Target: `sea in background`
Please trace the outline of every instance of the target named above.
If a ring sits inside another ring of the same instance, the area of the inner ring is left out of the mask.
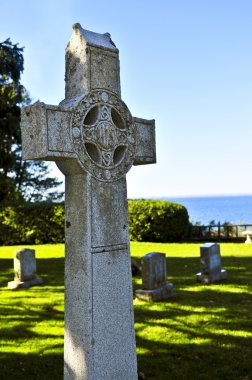
[[[191,222],[199,222],[203,225],[207,225],[210,222],[214,220],[217,224],[219,222],[222,224],[226,222],[230,222],[234,224],[252,224],[252,195],[250,196],[223,196],[197,197],[175,198],[164,198],[167,200],[176,202],[181,204],[185,206],[188,210],[189,216]]]

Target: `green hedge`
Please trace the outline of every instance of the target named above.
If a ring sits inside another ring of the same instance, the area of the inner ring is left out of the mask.
[[[49,202],[42,202],[40,203],[31,203],[8,205],[0,209],[0,245],[31,244],[60,243],[64,242],[64,204],[56,204]]]
[[[128,204],[129,206],[129,214],[130,236],[131,240],[157,242],[164,242],[179,241],[184,239],[187,237],[189,225],[189,218],[187,210],[184,206],[173,202],[156,200],[129,200]]]
[[[57,243],[64,243],[64,204],[57,204],[50,202],[42,202],[40,203],[31,203],[6,205],[0,209],[0,245],[36,244]],[[179,204],[166,201],[142,200],[129,200],[129,213],[130,235],[131,240],[158,242],[182,241],[187,235],[189,223],[188,213],[185,207]]]

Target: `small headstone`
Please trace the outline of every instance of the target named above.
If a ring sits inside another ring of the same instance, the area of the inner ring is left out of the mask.
[[[152,252],[145,255],[142,259],[142,289],[136,290],[136,297],[141,300],[150,301],[160,301],[168,298],[173,295],[173,284],[169,283],[167,285],[166,276],[166,258],[165,254],[156,252]]]
[[[35,250],[31,249],[23,249],[14,253],[14,281],[8,282],[9,289],[14,290],[20,288],[27,288],[31,286],[40,285],[43,283],[43,278],[37,277],[36,272],[36,265]]]
[[[226,279],[227,277],[227,271],[221,268],[221,263],[220,248],[219,244],[213,243],[206,243],[200,247],[200,251],[201,259],[200,257],[201,268],[201,272],[196,274],[196,278],[198,282],[201,282],[207,284]]]

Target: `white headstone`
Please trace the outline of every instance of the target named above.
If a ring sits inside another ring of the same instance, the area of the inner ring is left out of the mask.
[[[74,24],[74,32],[66,51],[66,99],[57,106],[51,106],[40,102],[22,110],[22,138],[24,159],[33,159],[54,160],[66,177],[66,192],[65,196],[66,212],[65,296],[64,379],[92,380],[137,379],[137,370],[132,295],[131,265],[129,251],[129,236],[127,202],[126,175],[131,166],[155,162],[155,131],[154,120],[146,120],[132,117],[125,103],[121,100],[120,91],[119,52],[108,33],[100,34],[84,30],[79,24]]]
[[[13,290],[20,288],[27,288],[31,286],[39,285],[43,283],[43,280],[36,275],[36,265],[35,250],[31,249],[23,249],[14,253],[14,281],[8,282],[8,287]]]
[[[168,298],[173,295],[173,284],[167,284],[166,275],[166,256],[164,253],[152,252],[142,257],[142,289],[136,290],[136,297],[141,300],[150,301],[160,301]]]
[[[222,280],[227,278],[227,273],[225,269],[221,269],[221,263],[220,248],[219,244],[213,243],[206,243],[200,247],[200,252],[201,258],[200,256],[201,272],[195,275],[198,282],[206,283],[211,283],[217,281]]]

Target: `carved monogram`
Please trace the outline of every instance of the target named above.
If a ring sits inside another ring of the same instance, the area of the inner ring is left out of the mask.
[[[132,165],[135,152],[135,143],[134,125],[132,117],[125,103],[113,93],[102,90],[95,90],[83,98],[77,106],[73,114],[71,128],[72,141],[80,163],[82,167],[99,180],[112,182],[125,175]]]

